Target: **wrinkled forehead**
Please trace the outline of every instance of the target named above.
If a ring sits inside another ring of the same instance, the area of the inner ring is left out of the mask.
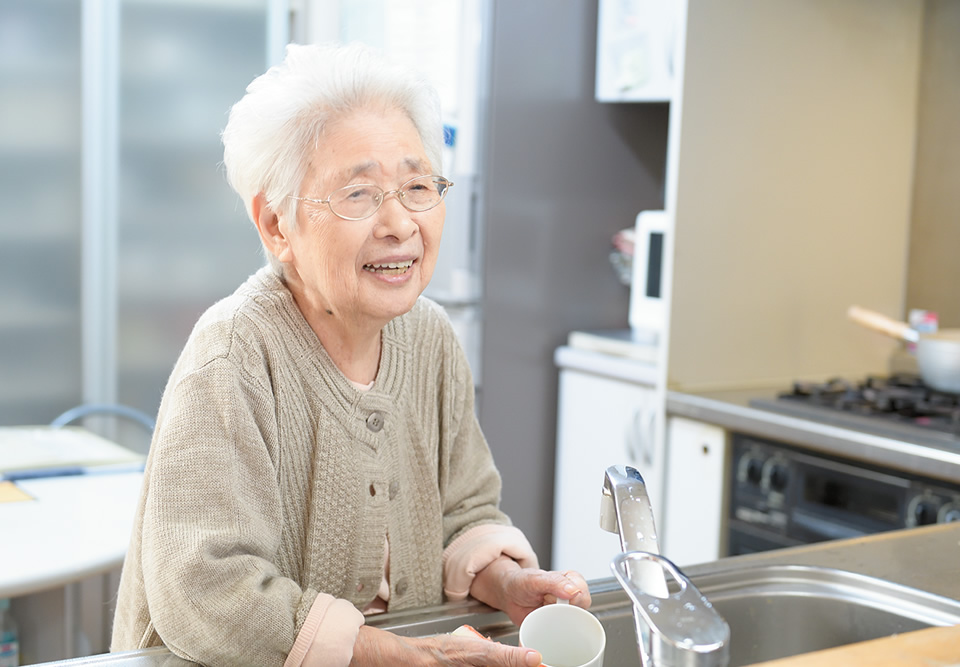
[[[431,164],[418,131],[406,113],[394,107],[380,108],[375,107],[356,110],[329,117],[317,133],[312,148],[306,156],[308,167],[305,176],[304,185],[324,184],[337,187],[367,179],[375,184],[384,177],[410,178],[431,173]]]
[[[430,166],[426,159],[418,156],[407,156],[394,165],[385,165],[373,160],[366,160],[354,165],[344,167],[340,169],[331,170],[330,174],[334,179],[349,182],[361,178],[368,177],[375,178],[383,175],[386,167],[393,167],[400,176],[408,175],[411,177],[417,175],[425,175],[429,173]]]

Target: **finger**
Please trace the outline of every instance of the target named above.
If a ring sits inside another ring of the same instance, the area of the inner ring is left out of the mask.
[[[588,584],[580,573],[572,570],[561,572],[554,572],[544,573],[548,576],[540,581],[548,586],[546,590],[541,591],[542,598],[544,604],[552,604],[562,600],[584,608],[589,608],[591,601]]]
[[[478,663],[489,667],[497,666],[500,667],[539,667],[542,663],[541,655],[535,650],[521,647],[510,647],[500,644],[494,643],[493,646],[501,648],[495,654],[485,658],[486,662]]]
[[[590,597],[587,583],[579,573],[572,570],[561,572],[542,572],[540,576],[535,578],[535,585],[539,587],[537,592],[542,598],[545,604],[551,604],[561,599],[580,606],[589,606]]]
[[[490,667],[540,667],[542,660],[540,654],[535,650],[527,648],[510,646],[479,637],[447,635],[439,639],[442,653],[451,664]]]
[[[522,576],[518,580],[518,585],[514,592],[514,600],[522,606],[531,607],[537,607],[541,605],[556,602],[558,597],[568,598],[576,592],[575,588],[569,593],[564,593],[564,586],[569,583],[566,577],[559,572],[530,569],[522,571]]]
[[[579,572],[572,570],[568,570],[563,572],[564,577],[568,580],[569,584],[565,584],[565,591],[570,592],[568,587],[571,583],[576,589],[567,599],[573,604],[585,608],[589,608],[592,602],[587,581]]]

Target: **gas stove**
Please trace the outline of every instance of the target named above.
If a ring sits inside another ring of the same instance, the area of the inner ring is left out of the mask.
[[[928,444],[960,450],[960,395],[935,390],[925,385],[919,376],[908,374],[898,374],[887,377],[871,376],[856,382],[836,377],[823,383],[795,382],[791,390],[780,393],[774,399],[757,399],[750,402],[752,406],[845,428],[920,444]]]

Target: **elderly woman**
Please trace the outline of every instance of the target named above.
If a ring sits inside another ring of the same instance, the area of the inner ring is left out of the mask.
[[[255,80],[232,110],[223,136],[227,174],[257,228],[270,263],[200,317],[172,374],[161,404],[130,547],[122,575],[114,629],[113,651],[164,645],[177,654],[199,663],[233,665],[539,665],[537,652],[469,637],[404,638],[364,625],[364,615],[474,597],[504,611],[518,624],[530,610],[559,598],[589,607],[588,589],[580,574],[541,571],[526,539],[499,509],[500,479],[475,416],[472,376],[444,310],[422,296],[435,266],[445,215],[444,198],[454,184],[439,175],[442,131],[436,94],[418,78],[360,47],[289,46],[285,61]]]

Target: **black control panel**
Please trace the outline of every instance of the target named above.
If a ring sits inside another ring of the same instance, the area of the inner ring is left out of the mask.
[[[817,453],[787,444],[741,434],[733,434],[733,479],[730,488],[728,549],[731,555],[840,538],[853,537],[891,530],[960,520],[960,485],[915,477],[896,471],[847,459]]]

